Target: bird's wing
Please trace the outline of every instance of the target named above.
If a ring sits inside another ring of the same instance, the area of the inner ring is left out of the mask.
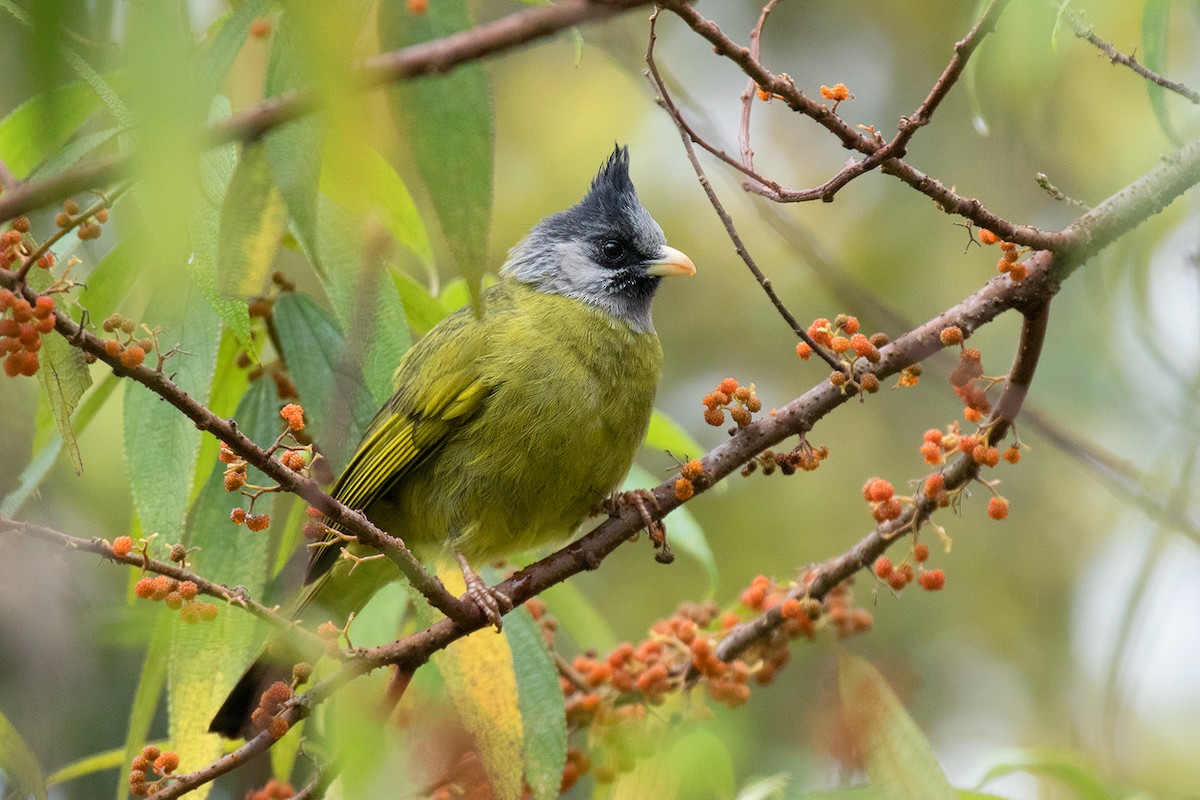
[[[492,389],[482,377],[480,362],[487,341],[483,325],[468,312],[453,315],[423,338],[406,356],[397,369],[396,379],[397,391],[377,414],[332,491],[333,496],[352,509],[365,509],[436,451],[447,436],[477,411]],[[337,561],[339,548],[337,537],[329,537],[327,546],[315,547],[310,557],[305,582],[310,583],[330,569]]]

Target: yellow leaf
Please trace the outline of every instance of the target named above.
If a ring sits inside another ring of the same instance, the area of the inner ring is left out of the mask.
[[[521,795],[523,766],[523,729],[519,711],[517,686],[510,647],[505,637],[488,628],[476,632],[454,643],[432,657],[442,675],[453,703],[464,725],[474,736],[480,757],[497,800],[517,800]],[[438,569],[438,575],[452,593],[461,594],[465,589],[463,578],[456,567],[445,565]]]

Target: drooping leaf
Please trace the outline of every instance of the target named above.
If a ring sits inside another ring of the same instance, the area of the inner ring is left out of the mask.
[[[14,518],[23,505],[34,493],[48,474],[61,452],[64,442],[61,433],[57,429],[35,454],[20,474],[18,486],[0,501],[0,517]],[[73,415],[71,422],[72,429],[78,434],[85,430],[120,382],[115,374],[109,373],[100,382],[83,400]]]
[[[91,384],[91,375],[87,368],[82,351],[72,346],[60,335],[52,334],[42,338],[43,346],[38,353],[40,364],[37,374],[40,387],[54,418],[77,473],[82,471],[83,465],[72,426],[71,417],[80,399]],[[28,280],[30,287],[36,290],[46,289],[52,279],[45,271],[35,269],[29,273]],[[56,306],[61,302],[62,295],[56,295]]]
[[[264,139],[273,177],[285,202],[299,238],[310,252],[315,249],[322,152],[326,134],[324,118],[316,115],[307,115],[272,129]],[[273,39],[265,79],[264,93],[271,98],[313,84],[311,49],[306,46],[303,23],[296,12],[289,9],[283,16]]]
[[[318,257],[325,288],[347,344],[346,357],[350,363],[358,365],[377,408],[383,405],[394,392],[393,377],[396,366],[411,344],[402,301],[375,246],[362,236],[356,219],[322,196],[318,224]]]
[[[670,453],[674,458],[682,460],[699,457],[706,450],[673,419],[656,407],[653,411],[645,439],[645,446],[651,449]]]
[[[567,731],[564,700],[557,669],[539,626],[526,609],[519,607],[505,617],[504,632],[511,650],[518,691],[521,722],[524,735],[524,760],[525,780],[535,800],[545,800],[558,797],[567,753]]]
[[[193,249],[187,263],[187,270],[192,280],[213,309],[247,352],[256,352],[251,338],[247,303],[242,298],[225,294],[220,291],[218,269],[221,244],[221,212],[237,162],[236,146],[229,144],[208,150],[200,156],[201,195],[194,204],[194,210],[187,223]],[[230,106],[227,98],[218,96],[213,99],[209,122],[230,116]]]
[[[201,431],[181,413],[145,387],[129,386],[124,395],[124,434],[125,458],[135,508],[144,530],[149,534],[158,533],[171,542],[179,542],[190,500]],[[185,285],[175,292],[164,292],[150,310],[150,322],[164,330],[158,337],[160,347],[168,350],[177,345],[179,352],[169,362],[176,385],[203,404],[207,402],[220,340],[220,320],[197,293]]]
[[[938,763],[928,739],[923,735],[883,677],[865,660],[843,651],[839,653],[839,681],[842,704],[847,726],[859,749],[865,756],[871,787],[878,791],[881,800],[934,800],[955,798],[956,794]]]
[[[8,167],[17,178],[27,178],[42,161],[63,147],[75,133],[99,108],[100,102],[92,88],[81,82],[63,85],[25,101],[0,121],[0,150]]]
[[[310,432],[337,473],[341,471],[378,408],[361,375],[347,356],[347,345],[335,319],[311,297],[293,292],[283,294],[274,306],[275,326],[290,374],[299,394]]]
[[[1142,29],[1142,46],[1143,60],[1146,67],[1161,75],[1166,74],[1168,57],[1168,42],[1170,31],[1170,0],[1146,0],[1143,6]],[[1162,86],[1152,81],[1143,81],[1147,91],[1151,107],[1160,126],[1169,139],[1177,145],[1182,145],[1182,141],[1174,128],[1167,104],[1167,90]]]
[[[16,729],[2,713],[0,713],[0,771],[16,785],[39,800],[47,800],[47,791],[41,768],[34,754]]]
[[[321,174],[321,190],[340,207],[358,219],[364,219],[370,216],[378,219],[396,241],[414,254],[428,270],[433,270],[433,254],[424,223],[408,188],[392,166],[381,154],[369,147],[361,147],[350,157],[337,157],[334,152],[343,148],[331,141],[327,146]]]
[[[491,90],[486,72],[480,63],[461,65],[449,74],[400,82],[390,90],[390,106],[398,125],[407,133],[408,139],[449,248],[469,289],[473,302],[477,300],[486,263],[492,199],[493,161],[493,124]],[[439,0],[420,15],[408,13],[402,3],[383,3],[379,9],[380,43],[387,49],[403,47],[468,29],[472,24],[465,0]]]
[[[401,298],[410,330],[417,336],[423,336],[447,315],[448,310],[426,287],[407,274],[397,270],[392,270],[391,275]]]
[[[447,691],[463,725],[474,737],[478,753],[495,797],[499,800],[515,800],[520,797],[522,785],[524,735],[512,652],[507,639],[492,629],[481,629],[434,654],[432,659],[443,677]],[[456,566],[445,562],[437,573],[451,594],[460,595],[466,590],[461,573]],[[425,604],[420,602],[418,614],[429,616],[436,613]]]
[[[221,211],[218,253],[218,290],[228,296],[250,297],[263,291],[286,224],[286,215],[283,200],[273,181],[268,155],[263,144],[253,144],[246,147],[230,182]]]
[[[216,620],[187,625],[174,615],[168,669],[169,740],[181,759],[180,771],[195,769],[221,754],[221,737],[207,733],[209,721],[243,671],[260,640],[259,627],[254,618],[232,605],[220,604]],[[217,461],[192,511],[188,523],[186,544],[198,548],[189,559],[194,569],[212,580],[230,586],[244,586],[254,598],[262,595],[270,533],[252,532],[229,521],[229,509],[242,499],[223,490],[223,464]],[[282,425],[278,413],[280,404],[273,381],[264,377],[253,383],[240,403],[235,417],[242,432],[261,445],[271,443]],[[257,469],[248,469],[248,482],[262,485],[268,481]],[[200,788],[198,796],[203,799],[211,785]]]
[[[118,766],[126,766],[144,747],[153,719],[166,684],[170,637],[171,612],[164,609],[159,611],[153,635],[148,645],[131,706],[125,743]],[[126,800],[129,796],[129,786],[127,780],[117,780],[116,800]],[[137,573],[130,571],[130,578],[136,577]]]

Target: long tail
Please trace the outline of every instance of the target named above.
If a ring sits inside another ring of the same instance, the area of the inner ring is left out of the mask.
[[[274,682],[291,679],[291,664],[272,657],[265,651],[250,666],[239,680],[211,721],[209,728],[209,733],[217,733],[228,738],[251,737],[257,733],[251,722],[251,715],[256,707],[263,692]]]

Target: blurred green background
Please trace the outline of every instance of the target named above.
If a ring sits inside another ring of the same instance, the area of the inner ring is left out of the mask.
[[[1012,506],[1008,521],[991,522],[978,491],[959,514],[938,515],[955,546],[931,560],[948,574],[944,592],[893,595],[860,576],[855,595],[875,616],[875,629],[847,645],[882,669],[928,737],[955,786],[970,786],[1021,748],[1069,752],[1114,791],[1161,797],[1200,797],[1200,580],[1200,512],[1194,500],[1200,375],[1200,207],[1193,192],[1075,273],[1055,301],[1045,353],[1028,403],[1051,424],[1110,453],[1144,478],[1144,486],[1113,482],[1078,452],[1056,446],[1044,429],[1018,423],[1026,458],[995,471]],[[726,435],[702,422],[700,399],[724,376],[755,383],[766,408],[783,404],[826,376],[819,362],[796,360],[794,338],[732,250],[643,74],[647,11],[582,29],[582,58],[568,34],[487,61],[495,92],[495,211],[490,243],[492,265],[540,218],[575,202],[615,141],[629,144],[639,195],[669,236],[698,266],[697,278],[663,287],[654,315],[667,359],[659,404],[708,448]],[[1151,109],[1145,83],[1063,29],[1054,48],[1055,8],[1040,0],[1015,0],[973,61],[973,68],[909,148],[910,163],[1014,222],[1058,229],[1079,212],[1038,189],[1033,176],[1042,171],[1064,192],[1092,205],[1154,167],[1174,147]],[[125,603],[127,570],[8,535],[0,562],[0,706],[49,769],[124,742],[126,716],[155,610]],[[739,176],[706,158],[706,167],[753,255],[800,320],[856,313],[867,331],[903,332],[872,316],[868,299],[836,295],[822,276],[836,269],[917,323],[956,303],[993,275],[995,251],[971,248],[959,222],[896,180],[873,172],[842,190],[835,202],[778,207],[739,189]],[[809,435],[831,455],[815,473],[738,478],[690,503],[717,556],[723,605],[758,573],[786,580],[800,566],[839,554],[872,528],[859,488],[873,474],[891,479],[899,491],[928,472],[918,452],[922,431],[960,418],[961,406],[935,369],[916,388],[882,392],[841,408]],[[845,83],[856,96],[838,109],[843,118],[889,132],[925,96],[973,19],[973,4],[890,0],[869,5],[797,0],[779,4],[764,34],[763,61],[815,97],[821,84]],[[731,753],[737,784],[781,771],[791,775],[789,795],[838,783],[842,768],[829,752],[837,683],[830,639],[795,644],[792,663],[741,710],[717,708],[709,726]],[[78,536],[112,538],[129,530],[131,499],[123,462],[119,401],[81,436],[82,476],[63,458],[20,515]],[[622,547],[601,569],[575,579],[621,639],[637,639],[681,602],[706,596],[705,572],[689,558],[663,568],[644,544]],[[669,14],[662,15],[658,60],[689,121],[712,142],[733,153],[745,77]],[[823,131],[776,102],[755,104],[753,133],[758,169],[791,187],[816,186],[838,170],[848,155]],[[32,452],[37,385],[27,380],[0,380],[0,496],[11,490]],[[31,75],[39,42],[0,11],[0,115],[62,76]],[[1141,47],[1144,3],[1108,0],[1073,4],[1098,33],[1127,53]],[[1173,3],[1167,74],[1200,86],[1200,6]],[[376,92],[360,99],[360,134],[387,154],[427,209],[411,160]],[[67,25],[89,43],[120,40],[124,3],[65,3]],[[226,87],[235,109],[259,100],[267,46],[251,38],[237,60]],[[988,375],[1005,373],[1020,322],[1010,313],[974,337]],[[742,42],[758,16],[758,2],[709,0],[696,6]],[[1079,796],[1054,781],[1016,774],[986,788],[1013,799]],[[113,772],[54,790],[62,798],[110,796]],[[1194,106],[1167,100],[1175,129],[1185,141],[1200,128]],[[224,3],[196,1],[188,9],[197,37],[225,8]],[[1173,528],[1144,507],[1161,501],[1192,521],[1190,529]],[[479,2],[474,9],[483,20],[522,8],[517,2]],[[639,463],[665,478],[675,463],[662,453],[645,453]],[[94,262],[116,238],[108,231],[78,254]],[[95,45],[96,58],[119,58],[114,45]],[[423,280],[419,263],[400,263]]]

